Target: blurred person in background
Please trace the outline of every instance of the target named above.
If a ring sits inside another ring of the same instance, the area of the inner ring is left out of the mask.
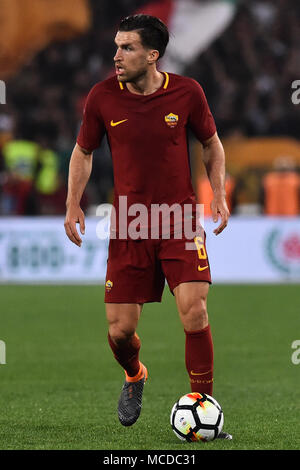
[[[36,125],[34,126],[29,123],[27,125],[23,123],[17,127],[15,136],[11,136],[9,140],[5,142],[1,149],[2,173],[2,188],[1,209],[2,215],[42,215],[47,214],[51,215],[61,213],[64,209],[64,203],[66,191],[59,172],[59,158],[56,152],[51,149],[49,140],[50,130],[46,131]]]
[[[38,167],[38,157],[39,147],[35,142],[25,139],[16,139],[13,137],[3,145],[1,150],[2,160],[2,188],[1,209],[2,215],[16,215],[35,214],[36,210],[33,204],[32,194],[34,186],[35,175]]]
[[[300,215],[300,175],[294,159],[289,156],[280,156],[274,160],[273,169],[265,175],[263,179],[264,201],[264,214],[272,216],[296,216]]]

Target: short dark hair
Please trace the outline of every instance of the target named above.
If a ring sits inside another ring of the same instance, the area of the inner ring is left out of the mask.
[[[137,15],[132,15],[125,18],[121,21],[119,27],[119,31],[132,31],[137,30],[140,34],[142,45],[147,48],[158,50],[160,59],[164,54],[169,41],[169,32],[167,26],[158,18],[154,16],[142,14],[135,14]]]

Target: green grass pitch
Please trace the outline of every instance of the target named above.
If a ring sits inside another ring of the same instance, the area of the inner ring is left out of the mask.
[[[142,340],[141,359],[148,367],[149,379],[145,386],[142,412],[137,424],[127,429],[118,423],[116,406],[125,375],[114,359],[107,344],[107,331],[103,298],[103,287],[91,286],[0,286],[0,339],[6,343],[6,365],[0,365],[0,449],[136,449],[157,450],[272,449],[300,449],[300,366],[292,363],[292,341],[300,339],[299,316],[300,306],[299,285],[247,286],[216,285],[211,288],[208,305],[215,350],[214,396],[222,404],[225,420],[224,429],[233,434],[234,441],[215,441],[208,443],[183,443],[177,439],[169,424],[169,416],[173,403],[182,395],[190,391],[184,363],[184,335],[175,306],[174,299],[166,287],[162,304],[149,304],[144,307],[138,330]]]

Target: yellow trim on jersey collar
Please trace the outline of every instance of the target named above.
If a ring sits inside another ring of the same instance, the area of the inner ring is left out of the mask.
[[[168,86],[169,82],[169,74],[166,72],[162,72],[164,73],[166,78],[165,83],[163,87],[165,90]]]
[[[169,82],[169,74],[167,72],[163,72],[165,76],[165,82],[163,88],[166,89],[167,89]],[[124,86],[122,82],[120,81],[118,82],[121,90],[124,90]]]

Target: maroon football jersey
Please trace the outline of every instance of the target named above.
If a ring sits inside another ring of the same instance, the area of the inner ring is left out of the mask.
[[[77,141],[80,146],[89,151],[94,151],[99,145],[106,132],[112,156],[115,191],[115,207],[118,208],[118,196],[127,196],[127,205],[142,203],[148,207],[152,204],[163,204],[184,203],[188,201],[196,201],[191,179],[187,134],[189,127],[198,139],[203,142],[213,136],[216,131],[216,126],[201,86],[194,79],[164,72],[165,78],[161,87],[155,92],[146,96],[132,93],[115,76],[95,85],[89,93],[85,106],[82,123]]]

